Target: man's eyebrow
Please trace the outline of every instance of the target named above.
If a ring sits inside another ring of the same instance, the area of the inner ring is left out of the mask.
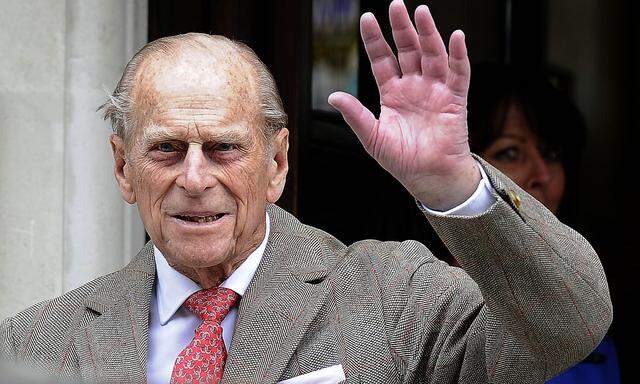
[[[228,129],[226,130],[218,130],[211,132],[202,132],[200,135],[205,142],[223,142],[240,143],[248,141],[249,135],[234,129]],[[183,132],[176,132],[171,130],[161,129],[148,129],[142,135],[142,140],[146,143],[154,143],[165,140],[187,140],[187,135]]]

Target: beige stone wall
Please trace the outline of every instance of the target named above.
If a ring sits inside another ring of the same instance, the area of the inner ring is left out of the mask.
[[[147,0],[34,0],[22,1],[0,0],[0,46],[4,48],[0,60],[0,319],[37,301],[56,296],[100,275],[121,267],[143,243],[144,233],[134,208],[123,203],[115,186],[108,143],[109,127],[94,110],[106,98],[103,89],[112,89],[129,57],[146,41]]]

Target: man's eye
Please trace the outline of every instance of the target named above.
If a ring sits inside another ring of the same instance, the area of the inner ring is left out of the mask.
[[[233,150],[235,148],[234,145],[227,143],[221,143],[217,145],[216,144],[215,150],[225,152]]]
[[[157,149],[162,152],[168,153],[175,152],[176,150],[175,146],[173,144],[169,143],[162,143],[158,145]]]

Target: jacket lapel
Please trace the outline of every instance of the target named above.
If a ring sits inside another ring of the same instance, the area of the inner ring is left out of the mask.
[[[309,326],[325,302],[329,292],[328,284],[324,281],[330,269],[327,261],[337,257],[333,254],[327,254],[327,249],[316,238],[304,238],[301,231],[295,232],[302,224],[290,214],[275,206],[270,206],[271,231],[263,257],[251,283],[241,300],[231,348],[227,360],[223,379],[224,383],[248,382],[263,383],[275,382],[279,379]]]
[[[77,332],[74,340],[82,377],[89,382],[146,382],[146,368],[148,344],[148,327],[151,298],[155,274],[155,265],[153,255],[153,245],[149,242],[127,267],[111,276],[103,286],[85,300],[86,311],[97,317],[86,326]]]

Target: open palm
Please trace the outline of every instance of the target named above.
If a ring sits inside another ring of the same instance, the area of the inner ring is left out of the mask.
[[[341,112],[346,121],[354,131],[368,153],[407,188],[416,198],[437,208],[446,208],[465,199],[480,179],[469,149],[466,113],[466,104],[470,73],[470,68],[463,33],[458,30],[451,35],[448,54],[428,8],[424,5],[417,8],[415,14],[416,29],[411,22],[404,3],[396,0],[390,4],[389,12],[393,35],[398,51],[397,58],[383,36],[377,21],[371,12],[364,14],[361,19],[361,34],[380,93],[381,111],[378,119],[354,97],[343,92],[333,93],[328,101]]]

